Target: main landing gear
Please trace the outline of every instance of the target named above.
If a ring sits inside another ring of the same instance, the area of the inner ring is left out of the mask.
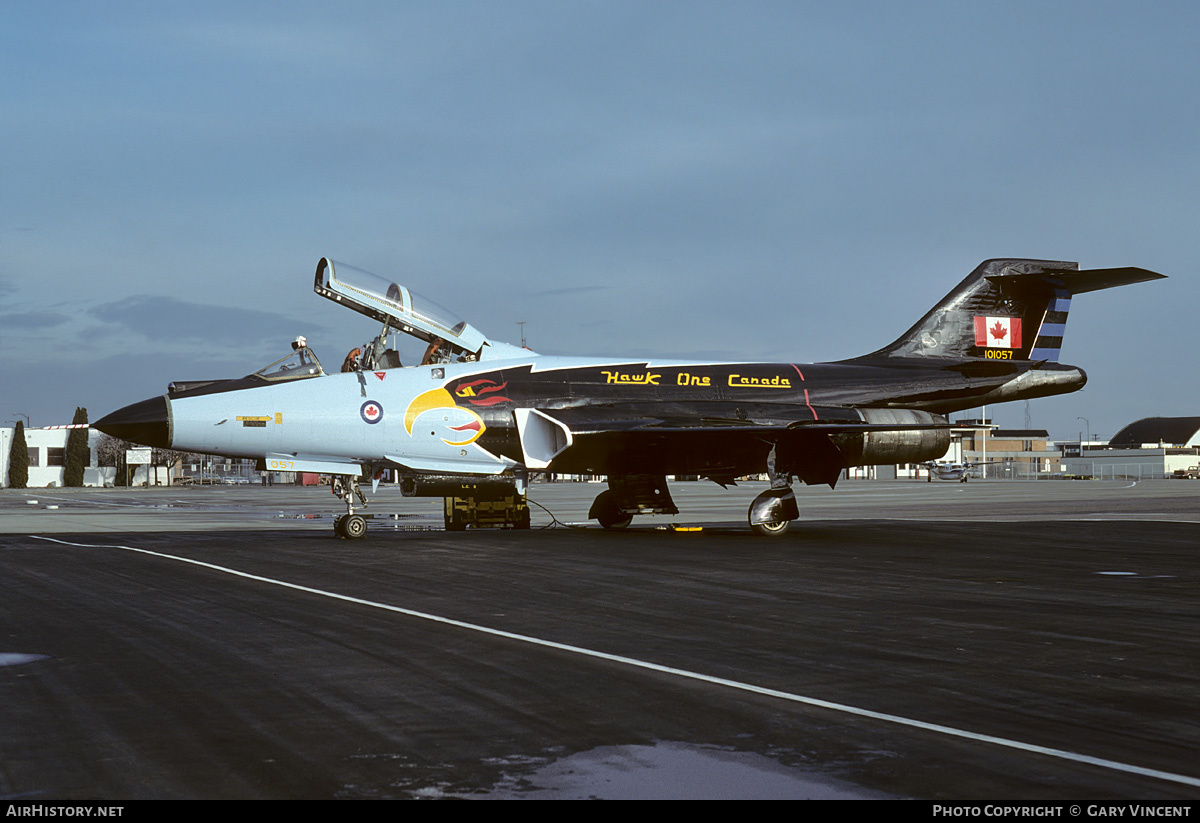
[[[776,468],[776,450],[773,445],[767,457],[767,471],[771,484],[771,488],[759,494],[749,507],[748,516],[749,525],[755,534],[766,537],[778,537],[787,533],[791,522],[799,517],[798,505],[791,484],[792,478],[789,473],[777,473]]]
[[[607,530],[616,530],[623,529],[630,525],[633,514],[622,510],[616,496],[612,490],[605,490],[595,499],[589,512],[589,516],[597,520],[602,527]]]
[[[756,497],[749,508],[748,521],[753,532],[759,536],[776,537],[787,534],[792,521],[799,517],[798,507],[794,492],[788,485],[780,488],[771,488]]]
[[[609,476],[609,489],[601,493],[594,501],[587,516],[597,520],[602,527],[609,530],[624,529],[630,524],[634,514],[650,513],[677,514],[678,510],[669,493],[665,475],[627,475],[618,477]]]
[[[364,508],[367,504],[367,500],[360,488],[358,477],[345,475],[337,475],[333,477],[331,491],[335,496],[345,501],[347,509],[346,514],[337,516],[334,523],[334,532],[337,537],[343,539],[360,539],[365,536],[367,529],[366,519],[362,516],[354,513],[354,497],[358,496]]]
[[[609,488],[597,495],[587,515],[598,522],[605,530],[620,530],[629,526],[634,515],[648,513],[677,514],[678,510],[669,493],[665,476],[641,475],[609,477]],[[788,477],[774,473],[774,460],[769,460],[768,470],[772,480],[772,487],[755,498],[748,511],[748,522],[755,533],[763,536],[778,537],[788,532],[792,520],[799,518],[798,505]]]

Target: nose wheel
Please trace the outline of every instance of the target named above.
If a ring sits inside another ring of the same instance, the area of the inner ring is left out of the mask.
[[[365,536],[367,528],[366,519],[360,515],[352,514],[339,516],[335,521],[334,528],[336,536],[345,539],[359,539]]]
[[[334,531],[336,536],[341,539],[360,539],[365,536],[367,529],[366,519],[362,516],[354,513],[354,499],[357,495],[365,508],[367,500],[359,487],[358,478],[351,476],[335,476],[333,482],[331,490],[334,495],[344,500],[347,508],[346,514],[338,516],[334,523]]]

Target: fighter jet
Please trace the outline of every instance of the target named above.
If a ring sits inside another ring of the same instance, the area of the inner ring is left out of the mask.
[[[595,499],[588,514],[607,530],[625,528],[638,513],[677,514],[666,476],[696,475],[726,486],[747,475],[766,474],[772,483],[749,506],[748,523],[760,535],[781,536],[800,515],[792,483],[834,485],[847,467],[932,461],[946,454],[950,440],[949,412],[1079,390],[1087,379],[1081,368],[1058,363],[1070,304],[1077,294],[1164,277],[1140,268],[1080,270],[1077,263],[1026,259],[985,260],[896,341],[866,355],[829,363],[739,363],[548,356],[489,338],[450,312],[391,280],[323,257],[316,267],[314,290],[319,295],[383,323],[376,340],[348,356],[340,371],[329,374],[302,337],[285,357],[242,378],[171,383],[165,394],[121,408],[94,424],[105,433],[146,445],[256,460],[260,470],[327,473],[347,509],[334,523],[339,538],[362,538],[368,527],[354,500],[367,504],[358,482],[396,469],[405,495],[444,497],[447,529],[497,523],[529,528],[525,494],[530,475],[541,472],[605,476],[608,487]],[[399,332],[428,344],[421,362],[405,366],[387,340]]]

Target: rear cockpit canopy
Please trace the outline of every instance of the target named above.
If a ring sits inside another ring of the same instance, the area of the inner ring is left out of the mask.
[[[439,305],[394,282],[349,265],[322,258],[316,269],[314,291],[324,297],[387,324],[391,328],[430,343],[440,341],[441,349],[464,359],[482,359],[484,349],[493,346],[483,334]]]

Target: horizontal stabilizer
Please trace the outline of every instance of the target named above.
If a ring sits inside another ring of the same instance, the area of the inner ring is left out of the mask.
[[[1072,295],[1167,278],[1164,275],[1137,267],[1120,267],[1101,269],[1075,270],[1066,269],[1058,270],[1049,269],[1042,274],[1059,281]],[[994,282],[1013,281],[1039,275],[1022,274],[991,275],[987,278]]]

